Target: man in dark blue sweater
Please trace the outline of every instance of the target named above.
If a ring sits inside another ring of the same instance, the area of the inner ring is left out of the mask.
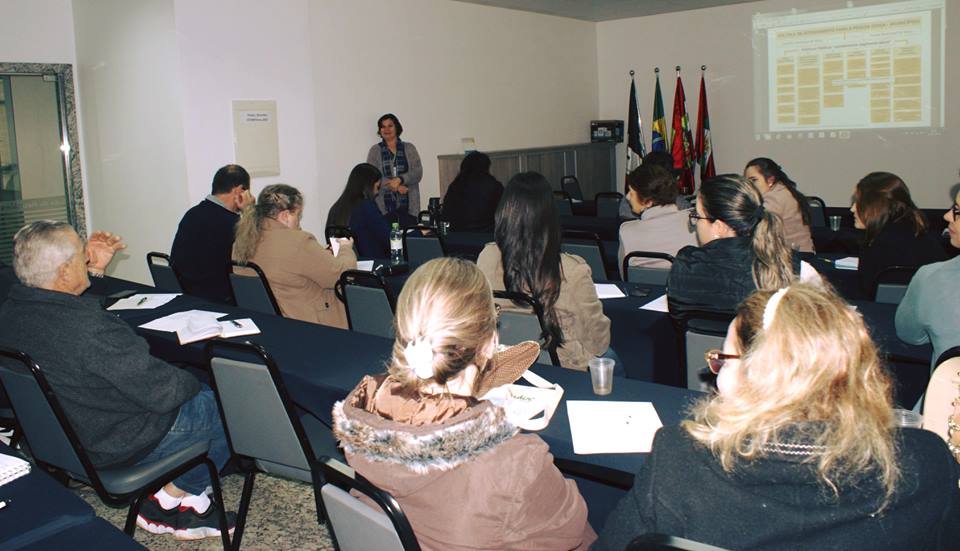
[[[232,302],[232,295],[228,275],[234,238],[234,227],[239,217],[238,212],[255,201],[250,192],[250,176],[242,166],[230,164],[220,168],[214,176],[211,194],[197,205],[188,210],[180,222],[171,250],[171,264],[178,273],[182,287],[187,293],[219,302]]]

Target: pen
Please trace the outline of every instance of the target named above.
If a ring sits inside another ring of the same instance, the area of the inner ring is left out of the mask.
[[[143,297],[139,299],[137,303],[137,306],[140,306],[144,304],[148,299],[147,297]]]
[[[230,321],[234,326],[238,328],[242,328],[243,326],[242,324],[235,320],[230,320]]]

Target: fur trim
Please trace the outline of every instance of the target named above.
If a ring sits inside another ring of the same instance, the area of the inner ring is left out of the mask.
[[[344,405],[341,400],[333,407],[334,433],[347,453],[358,455],[370,460],[400,464],[420,474],[434,470],[447,471],[473,459],[514,436],[520,430],[507,420],[503,408],[491,407],[475,418],[425,434],[419,435],[400,429],[387,428],[377,429],[361,421],[347,417],[344,412]]]

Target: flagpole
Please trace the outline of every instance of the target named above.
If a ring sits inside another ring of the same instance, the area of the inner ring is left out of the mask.
[[[627,140],[627,147],[625,148],[626,152],[626,162],[625,166],[629,172],[629,163],[631,155],[630,156],[629,137]],[[632,69],[628,71],[632,82],[636,71]],[[628,122],[628,130],[629,128],[629,120]]]

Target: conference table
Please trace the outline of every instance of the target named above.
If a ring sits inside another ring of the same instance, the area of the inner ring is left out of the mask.
[[[132,550],[145,548],[108,522],[95,516],[94,510],[82,499],[33,464],[30,473],[0,486],[0,501],[7,503],[0,512],[0,549],[60,550],[65,549],[105,549]],[[18,455],[15,451],[0,442],[0,453],[7,455]]]

